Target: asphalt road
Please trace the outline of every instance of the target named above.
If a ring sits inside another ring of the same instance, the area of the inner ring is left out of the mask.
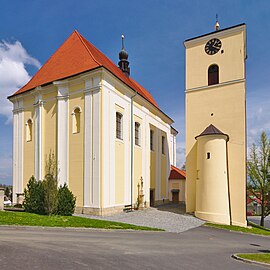
[[[259,216],[249,216],[248,219],[249,220],[259,225],[260,225],[260,221],[261,217]],[[270,216],[268,216],[265,218],[265,222],[264,220],[265,224],[264,223],[265,227],[270,229]]]
[[[181,233],[129,231],[106,231],[83,229],[57,229],[0,227],[0,270],[25,269],[59,269],[129,269],[182,269],[197,270],[246,269],[257,269],[262,267],[244,263],[231,258],[232,254],[238,252],[261,252],[270,249],[270,238],[237,233],[204,227],[194,229]]]

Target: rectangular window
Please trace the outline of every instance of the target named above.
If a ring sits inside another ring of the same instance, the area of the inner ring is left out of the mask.
[[[153,151],[154,151],[154,131],[152,130],[150,130],[150,150]]]
[[[121,113],[117,112],[116,113],[116,138],[123,140],[121,139],[123,139],[122,132],[122,117],[123,117]]]
[[[210,159],[210,152],[207,152],[207,159]]]
[[[135,145],[139,146],[140,144],[140,124],[137,122],[135,122]]]
[[[166,137],[162,136],[162,154],[165,154],[165,138]]]

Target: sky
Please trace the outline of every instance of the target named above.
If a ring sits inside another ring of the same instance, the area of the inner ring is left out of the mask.
[[[12,184],[12,105],[6,98],[26,83],[66,39],[76,29],[115,63],[118,64],[118,54],[121,48],[121,35],[125,34],[125,47],[129,54],[131,77],[145,87],[153,96],[161,109],[175,121],[174,126],[179,132],[177,139],[177,165],[181,167],[185,161],[185,52],[183,44],[183,40],[214,31],[216,14],[218,14],[221,29],[242,23],[247,23],[247,46],[248,54],[246,75],[247,79],[247,131],[248,145],[257,141],[262,131],[270,132],[270,81],[269,70],[270,52],[269,48],[270,34],[270,0],[234,0],[212,1],[206,0],[138,0],[134,1],[110,0],[61,0],[14,0],[6,1],[0,0],[1,4],[0,15],[0,166],[0,184]]]

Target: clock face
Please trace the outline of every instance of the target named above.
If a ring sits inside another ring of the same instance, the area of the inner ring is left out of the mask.
[[[205,48],[205,52],[210,55],[213,55],[217,53],[221,48],[222,44],[220,40],[216,38],[214,38],[210,40],[206,43]]]

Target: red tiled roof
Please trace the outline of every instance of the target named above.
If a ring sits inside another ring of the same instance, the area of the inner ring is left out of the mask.
[[[15,93],[13,95],[17,95],[35,88],[35,87],[45,85],[54,81],[62,79],[100,67],[104,67],[119,79],[142,96],[156,107],[158,108],[158,106],[154,99],[148,91],[132,79],[127,77],[113,62],[75,30],[68,38],[49,59],[32,78],[29,82]]]
[[[171,170],[169,178],[169,180],[172,179],[186,179],[186,172],[184,170],[180,170],[180,169],[172,165],[171,166]]]

